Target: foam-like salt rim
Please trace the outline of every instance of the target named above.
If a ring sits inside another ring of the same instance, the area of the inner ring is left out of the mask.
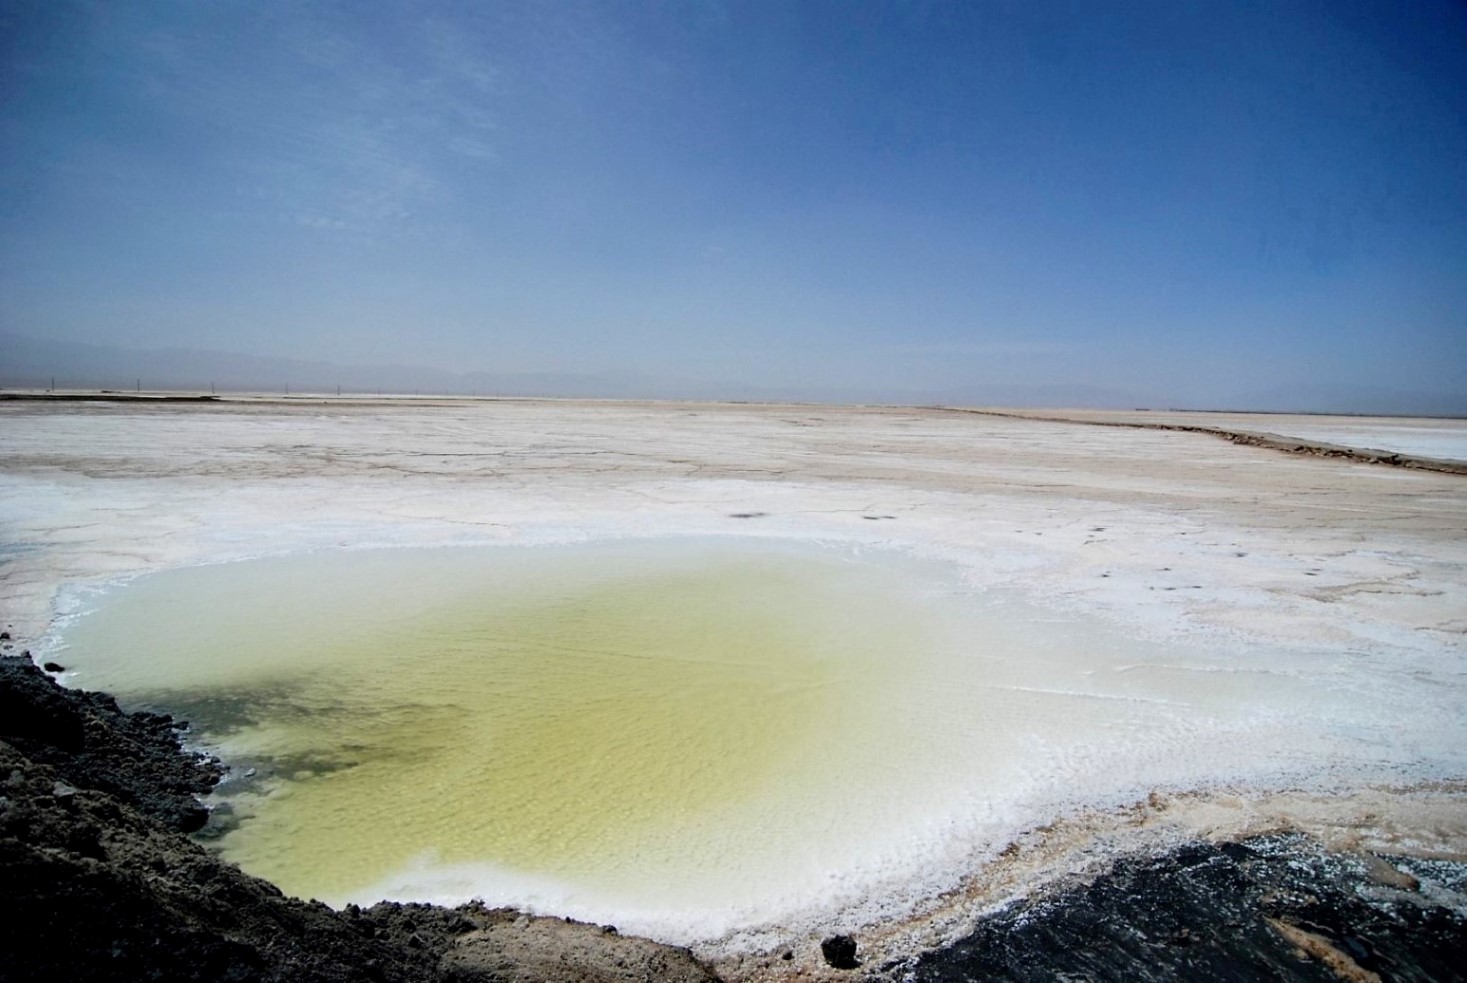
[[[476,895],[494,903],[511,903],[543,912],[617,923],[631,930],[674,941],[709,943],[718,940],[736,949],[818,924],[866,924],[909,916],[930,899],[953,889],[962,871],[970,870],[1027,828],[1082,808],[1114,809],[1148,792],[1147,781],[1116,785],[1108,795],[1090,794],[1079,799],[1056,796],[1028,801],[1022,813],[988,825],[983,836],[957,836],[949,825],[938,849],[899,851],[907,861],[920,854],[927,869],[917,877],[914,869],[867,878],[864,885],[837,881],[824,885],[823,905],[803,898],[756,913],[746,908],[687,918],[685,911],[615,909],[571,886],[489,865],[437,866],[427,859],[382,881],[384,891],[411,893],[419,900],[466,901],[461,887],[477,881]],[[1378,763],[1383,767],[1352,770],[1344,766],[1332,774],[1317,761],[1303,767],[1263,769],[1251,776],[1197,774],[1193,787],[1242,782],[1255,790],[1305,785],[1324,789],[1335,783],[1409,781],[1422,776],[1422,769],[1398,760]],[[958,577],[966,590],[992,590],[994,585],[973,574],[976,558],[959,551],[864,536],[823,536],[815,540],[829,547],[884,550],[895,548],[921,558],[963,561],[965,572]],[[67,625],[90,610],[100,593],[133,579],[131,574],[90,585],[73,586],[58,599],[58,618],[49,642],[60,645]],[[611,536],[560,528],[525,536],[520,542],[549,546],[598,541],[646,539],[639,533]],[[1290,670],[1220,665],[1182,667],[1142,662],[1114,667],[1127,673],[1151,668],[1192,672],[1298,675]],[[739,539],[810,540],[782,530],[739,531]],[[255,555],[284,555],[293,551],[281,549]],[[483,890],[485,884],[497,885],[490,893]],[[503,545],[501,539],[483,545]]]

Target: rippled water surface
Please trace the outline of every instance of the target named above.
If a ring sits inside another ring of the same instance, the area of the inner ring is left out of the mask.
[[[225,786],[230,805],[246,819],[220,841],[225,855],[290,892],[338,903],[393,898],[457,902],[473,897],[606,921],[672,939],[695,939],[817,906],[937,891],[962,859],[1074,802],[1114,803],[1153,787],[1316,770],[1346,754],[1391,766],[1389,694],[1364,662],[1359,684],[1340,674],[1337,655],[1160,645],[965,588],[958,568],[884,549],[722,537],[580,545],[320,552],[163,572],[100,595],[62,634],[74,683],[180,712],[241,772],[255,766],[255,780]]]
[[[709,829],[796,787],[816,796],[859,778],[852,754],[870,755],[859,732],[899,706],[900,681],[944,647],[932,584],[911,579],[915,569],[830,551],[727,544],[704,545],[322,553],[176,571],[143,578],[109,597],[67,632],[68,656],[87,682],[181,710],[236,759],[257,760],[285,782],[251,806],[258,814],[224,842],[226,854],[291,891],[335,899],[366,896],[376,884],[417,867],[486,862],[545,877],[599,882],[621,865],[686,867],[692,849],[711,867],[731,859],[710,854]]]

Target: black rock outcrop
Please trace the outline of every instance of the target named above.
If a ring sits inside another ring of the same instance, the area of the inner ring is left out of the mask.
[[[1103,981],[1274,980],[1326,983],[1400,980],[1447,981],[1467,979],[1467,921],[1458,905],[1467,886],[1467,864],[1329,851],[1307,836],[1292,833],[1257,837],[1238,843],[1189,845],[1159,857],[1127,858],[1091,883],[1019,903],[984,920],[971,935],[942,951],[926,954],[902,975],[915,983],[1076,979]]]
[[[112,696],[62,688],[26,658],[0,656],[0,737],[33,762],[53,767],[61,779],[78,787],[108,792],[126,804],[176,830],[188,833],[201,827],[209,816],[196,797],[212,789],[224,772],[217,761],[183,752],[179,742],[180,725],[167,715],[143,712],[123,713]]]
[[[826,963],[834,968],[844,970],[852,970],[858,968],[860,964],[857,958],[857,943],[850,935],[836,935],[824,939],[821,943],[821,952]]]

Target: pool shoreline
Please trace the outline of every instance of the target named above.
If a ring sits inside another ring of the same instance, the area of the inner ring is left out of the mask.
[[[920,932],[914,924],[841,926],[740,955],[673,948],[596,926],[472,905],[455,908],[385,902],[371,909],[323,909],[266,892],[264,905],[310,912],[316,936],[372,924],[380,961],[421,962],[425,949],[472,981],[477,966],[521,959],[531,979],[537,965],[585,958],[588,938],[608,964],[662,960],[659,978],[719,978],[731,981],[843,978],[822,944],[834,937],[850,937],[863,979],[945,982],[980,972],[1018,979],[1084,970],[1097,979],[1167,979],[1208,966],[1264,968],[1284,979],[1309,979],[1319,961],[1368,973],[1385,965],[1431,975],[1459,962],[1467,913],[1467,845],[1372,842],[1349,824],[1337,825],[1333,838],[1272,817],[1254,800],[1252,825],[1211,836],[1175,835],[1107,852],[1092,846],[1105,835],[1093,821],[1054,824],[1013,845],[1004,858],[1021,865],[1024,853],[1050,854],[1067,836],[1076,859],[1044,883],[1007,883],[992,870],[972,872],[966,915],[931,913]],[[35,767],[21,760],[10,781],[12,801],[52,810],[52,826],[66,827],[69,815],[122,817],[87,835],[107,844],[128,841],[133,827],[116,805],[93,810],[109,796],[84,769],[64,771],[74,791],[29,792],[16,784]],[[72,952],[39,951],[37,940],[11,942],[9,955],[55,969],[99,946],[120,944],[134,930],[103,912],[88,920],[87,934]],[[17,656],[6,656],[3,678],[13,702],[15,676],[23,676],[26,701],[57,701],[91,714],[107,697],[59,687]],[[1160,794],[1126,814],[1109,816],[1116,826],[1140,828],[1186,803]],[[221,877],[254,892],[255,879],[216,859],[209,880],[197,883],[199,913],[206,913]],[[169,866],[196,864],[196,847],[162,828],[147,835]],[[256,942],[234,930],[233,944],[278,958],[298,944],[274,925]],[[125,753],[138,753],[137,741],[107,736],[111,725],[91,724],[89,754],[116,740]],[[1467,782],[1431,789],[1439,805],[1459,814],[1467,795]],[[41,846],[7,825],[8,858]],[[140,857],[103,848],[102,860],[124,874]],[[52,828],[47,834],[85,852],[92,840]],[[196,754],[175,743],[180,767],[205,767]],[[1138,932],[1154,939],[1138,953],[1121,944]],[[388,978],[439,979],[428,967]],[[143,912],[145,921],[177,918],[162,909]],[[65,875],[53,886],[65,895],[77,873]],[[67,752],[52,753],[53,767],[69,768]],[[32,908],[45,909],[50,896],[43,889]],[[44,744],[48,735],[40,730],[23,740]],[[1382,793],[1407,799],[1423,790]],[[1378,798],[1365,814],[1380,819]],[[80,793],[83,812],[67,804]],[[152,795],[145,779],[136,795]],[[11,713],[4,737],[16,729]]]

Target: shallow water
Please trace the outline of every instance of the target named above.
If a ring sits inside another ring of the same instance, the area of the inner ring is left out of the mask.
[[[643,875],[662,867],[686,868],[684,848],[716,867],[729,859],[709,855],[713,827],[760,803],[859,778],[848,757],[871,722],[898,705],[887,698],[903,677],[942,650],[933,600],[905,580],[903,569],[829,551],[721,546],[394,551],[320,554],[189,569],[141,578],[67,631],[68,658],[87,681],[132,699],[178,708],[231,758],[257,760],[287,781],[254,805],[256,817],[224,841],[225,854],[290,891],[338,900],[369,897],[375,883],[431,861],[440,882],[455,865],[478,863],[587,885],[624,875],[630,857]]]
[[[104,595],[63,633],[74,682],[187,716],[228,760],[260,769],[259,782],[234,784],[232,805],[250,817],[221,840],[223,854],[293,893],[339,903],[390,898],[454,902],[474,898],[605,921],[678,942],[878,897],[898,906],[946,887],[963,861],[1072,802],[1117,803],[1150,787],[1317,772],[1349,755],[1362,765],[1395,766],[1388,672],[1342,675],[1340,653],[1280,653],[1156,644],[963,587],[962,569],[888,550],[722,537],[562,546],[324,552],[161,572]]]

